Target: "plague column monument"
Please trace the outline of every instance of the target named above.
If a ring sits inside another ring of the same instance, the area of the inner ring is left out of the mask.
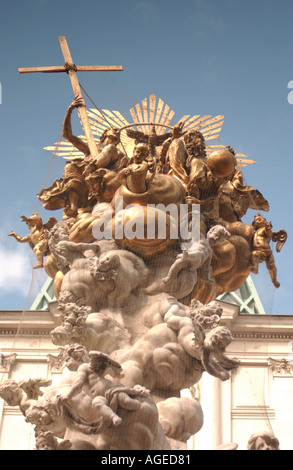
[[[37,214],[22,216],[30,232],[24,237],[10,233],[18,242],[29,242],[37,257],[36,269],[43,268],[52,280],[57,301],[58,323],[51,333],[52,343],[58,347],[64,370],[61,380],[53,385],[41,378],[18,382],[7,380],[0,384],[0,396],[10,405],[19,407],[26,421],[34,425],[36,450],[153,450],[184,449],[189,438],[201,429],[204,417],[200,404],[196,399],[183,396],[180,391],[198,384],[203,374],[209,374],[223,381],[229,379],[231,370],[238,367],[239,361],[226,355],[226,349],[233,340],[230,330],[221,324],[222,307],[216,300],[218,295],[238,289],[252,272],[256,273],[260,262],[266,263],[274,285],[278,287],[277,272],[270,242],[276,242],[279,252],[288,237],[284,230],[275,232],[259,211],[250,225],[241,221],[247,210],[269,211],[269,203],[258,190],[245,184],[240,168],[252,161],[229,146],[209,145],[209,141],[218,138],[224,116],[185,115],[172,126],[174,112],[153,94],[130,110],[133,122],[129,122],[117,111],[86,109],[77,75],[78,71],[123,70],[121,66],[76,66],[73,62],[65,37],[59,37],[65,62],[65,66],[19,69],[20,73],[45,72],[68,72],[75,97],[64,115],[63,130],[65,141],[46,148],[66,159],[63,175],[49,187],[40,189],[38,198],[50,214],[45,224]],[[73,110],[78,110],[85,136],[73,136],[71,121]],[[54,216],[54,211],[62,209],[61,221]]]

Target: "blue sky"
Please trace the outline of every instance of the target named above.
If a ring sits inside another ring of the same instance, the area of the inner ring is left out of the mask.
[[[80,81],[99,108],[116,109],[129,118],[128,109],[152,93],[165,100],[175,112],[174,122],[185,114],[224,114],[225,122],[218,143],[229,145],[257,161],[256,165],[244,168],[243,172],[247,183],[259,189],[270,202],[270,211],[267,216],[276,231],[284,227],[288,232],[288,240],[281,253],[275,255],[281,287],[277,290],[271,285],[265,268],[261,269],[259,276],[253,278],[268,313],[292,314],[292,227],[291,206],[293,134],[293,105],[288,102],[288,84],[293,78],[293,32],[292,28],[293,4],[291,0],[274,1],[270,0],[162,0],[150,1],[128,0],[86,0],[82,2],[75,0],[8,0],[1,2],[0,35],[0,79],[2,94],[0,109],[1,202],[0,207],[0,309],[26,309],[46,277],[44,271],[32,272],[33,254],[27,245],[20,245],[6,234],[12,229],[22,235],[27,233],[25,224],[20,221],[20,215],[29,215],[36,210],[45,218],[55,214],[43,210],[36,197],[39,190],[61,176],[64,162],[42,149],[60,139],[63,118],[68,105],[74,97],[67,74],[38,74],[20,75],[17,67],[64,65],[57,36],[63,35],[67,38],[74,62],[81,65],[123,65],[125,71],[114,73],[79,73]],[[251,222],[255,212],[250,210],[244,221]],[[77,124],[76,133],[82,132]]]

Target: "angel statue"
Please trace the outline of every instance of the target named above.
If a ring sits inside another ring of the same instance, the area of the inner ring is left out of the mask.
[[[120,378],[122,373],[122,368],[119,363],[110,358],[108,355],[98,351],[89,351],[90,362],[81,364],[78,368],[76,378],[72,385],[71,389],[64,394],[60,394],[59,398],[64,407],[70,407],[70,399],[84,389],[88,395],[92,398],[92,406],[98,413],[101,418],[101,423],[105,428],[111,425],[118,426],[122,423],[121,417],[116,413],[118,406],[127,410],[134,411],[141,407],[141,401],[133,397],[143,397],[148,396],[149,392],[142,387],[127,388],[120,385],[116,385],[105,377],[107,371],[115,377]]]
[[[253,225],[255,232],[253,238],[252,265],[251,270],[254,274],[258,274],[258,264],[265,261],[268,270],[272,281],[275,287],[277,288],[281,285],[277,279],[277,269],[275,265],[274,257],[270,245],[270,241],[277,242],[276,251],[280,252],[287,239],[287,233],[283,228],[277,232],[272,232],[272,224],[265,219],[260,213],[255,215],[252,225]]]
[[[46,223],[43,223],[42,219],[36,212],[30,217],[21,216],[22,221],[26,222],[27,225],[31,232],[26,236],[22,237],[12,231],[7,236],[13,236],[18,242],[23,243],[29,243],[35,254],[37,259],[37,264],[33,267],[34,269],[43,268],[43,258],[47,255],[49,251],[48,246],[48,240],[50,233],[50,229],[58,222],[54,217],[50,217]]]
[[[26,413],[31,406],[35,405],[39,397],[43,395],[43,392],[41,391],[41,387],[47,387],[51,384],[51,380],[40,378],[33,378],[35,379],[23,380],[17,382],[13,380],[9,379],[0,384],[0,397],[4,399],[9,406],[18,406],[23,415],[26,416]]]

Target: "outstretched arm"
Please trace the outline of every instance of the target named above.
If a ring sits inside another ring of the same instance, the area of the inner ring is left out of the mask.
[[[266,223],[265,230],[266,235],[268,238],[272,238],[273,234],[272,230],[272,226],[271,222],[267,222],[269,223]]]
[[[207,372],[211,375],[218,378],[223,381],[229,379],[229,373],[223,369],[220,365],[220,364],[213,360],[210,348],[208,347],[203,347],[202,354],[202,362],[204,367],[206,371]]]
[[[84,385],[87,381],[87,376],[88,364],[83,364],[83,365],[79,367],[76,378],[70,390],[67,394],[66,399],[70,399],[77,395],[82,389]]]
[[[24,237],[22,237],[17,234],[13,231],[12,231],[7,235],[9,236],[13,236],[18,242],[22,243],[26,243],[30,241],[30,235],[28,235]]]
[[[58,243],[57,246],[58,249],[58,245],[62,248],[63,247],[72,252],[79,252],[83,253],[88,250],[92,250],[96,253],[100,253],[100,249],[99,245],[92,243],[84,243],[82,242],[78,243],[66,240],[62,240],[59,245]]]
[[[85,106],[84,99],[79,96],[77,96],[74,100],[69,106],[63,122],[63,137],[67,140],[72,143],[72,145],[86,155],[86,156],[90,154],[89,148],[87,144],[82,140],[78,137],[73,135],[72,133],[71,120],[72,111],[80,106]]]

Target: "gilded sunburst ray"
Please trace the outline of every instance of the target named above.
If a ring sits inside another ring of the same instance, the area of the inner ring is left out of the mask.
[[[150,94],[149,98],[145,98],[129,110],[133,122],[129,122],[119,111],[103,109],[101,111],[94,108],[87,111],[90,123],[95,140],[98,143],[103,132],[110,127],[121,129],[121,147],[128,155],[132,154],[134,142],[126,133],[125,128],[130,127],[135,127],[138,131],[148,134],[154,125],[157,136],[161,135],[169,131],[176,125],[180,123],[184,124],[183,131],[199,130],[203,135],[206,142],[218,139],[224,122],[224,115],[219,115],[215,116],[209,115],[184,115],[174,123],[175,112],[161,98],[157,98],[154,94]],[[61,141],[44,148],[57,156],[62,157],[67,160],[79,158],[83,158],[84,154],[76,149],[70,142],[65,141]],[[237,165],[241,167],[248,165],[257,163],[245,155],[241,153],[236,153]],[[226,147],[220,144],[211,145],[207,144],[206,149],[207,154]],[[86,142],[85,135],[78,137]]]

